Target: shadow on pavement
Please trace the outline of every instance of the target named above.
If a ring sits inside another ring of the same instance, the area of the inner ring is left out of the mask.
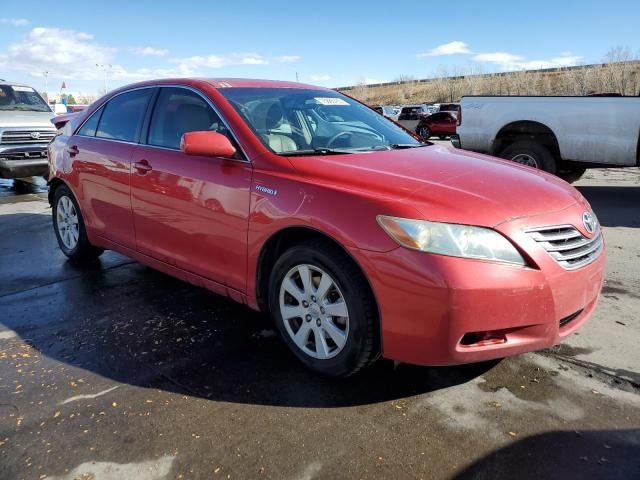
[[[626,480],[640,477],[640,430],[636,429],[622,430],[578,432],[557,431],[540,434],[520,440],[494,452],[473,464],[454,478],[458,480],[492,480],[496,479],[541,480],[593,479]]]
[[[12,214],[0,216],[5,225],[20,229],[25,234],[0,238],[0,261],[4,264],[0,281],[0,324],[17,332],[19,336],[44,355],[57,361],[124,383],[151,388],[157,388],[221,401],[294,407],[334,407],[368,404],[416,395],[466,382],[488,371],[495,363],[457,367],[423,368],[382,361],[356,376],[342,380],[324,378],[306,370],[284,345],[265,316],[205,290],[193,286],[109,252],[85,269],[68,262],[58,250],[52,233],[49,215]],[[11,254],[18,247],[24,255]]]
[[[577,186],[578,190],[587,198],[602,225],[606,227],[623,227],[640,228],[640,213],[637,206],[640,205],[640,186],[636,187],[632,186]]]

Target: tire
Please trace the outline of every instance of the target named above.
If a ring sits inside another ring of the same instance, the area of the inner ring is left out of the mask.
[[[416,134],[420,137],[425,140],[428,140],[431,136],[431,129],[426,125],[419,125],[416,130]]]
[[[550,173],[554,174],[556,169],[555,161],[550,151],[543,145],[532,140],[519,140],[510,145],[500,153],[500,157],[540,169]]]
[[[447,137],[447,135],[439,135],[439,139],[441,140],[445,140]]]
[[[569,183],[573,183],[579,180],[583,176],[586,171],[586,168],[573,168],[569,169],[558,170],[556,173],[557,176]]]
[[[311,370],[333,377],[347,377],[374,362],[380,356],[379,326],[376,304],[364,275],[355,263],[338,247],[327,241],[320,239],[306,242],[292,247],[283,253],[273,267],[269,282],[269,308],[276,327],[284,341],[296,357]],[[323,299],[312,296],[323,290],[321,280],[333,281]],[[305,277],[311,280],[304,289],[301,273],[311,273]],[[346,313],[346,317],[332,314]]]
[[[87,236],[81,211],[75,198],[67,186],[62,185],[55,189],[52,211],[54,231],[60,248],[64,254],[72,260],[79,261],[94,259],[102,254],[104,250],[91,245]]]

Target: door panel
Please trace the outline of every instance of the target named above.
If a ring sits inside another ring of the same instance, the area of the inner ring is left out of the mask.
[[[194,91],[177,87],[162,87],[158,95],[149,124],[145,145],[137,146],[132,158],[132,206],[138,249],[141,253],[242,291],[246,288],[246,249],[251,177],[252,171],[250,163],[239,159],[227,159],[184,155],[179,148],[182,135],[190,131],[214,131],[230,136],[228,129],[206,99]]]
[[[132,203],[138,250],[142,253],[242,291],[246,289],[246,251],[251,175],[252,171],[249,163],[225,159],[187,156],[178,151],[140,145],[134,152],[133,163],[144,161],[152,169],[146,172],[134,169],[132,176]]]
[[[91,137],[72,136],[68,144],[77,147],[77,152],[74,156],[74,169],[78,175],[80,205],[89,233],[100,235],[129,248],[135,248],[135,241],[130,200],[130,161],[134,146],[132,144],[107,141]]]

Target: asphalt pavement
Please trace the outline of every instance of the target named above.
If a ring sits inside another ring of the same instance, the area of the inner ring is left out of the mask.
[[[233,302],[160,273],[109,251],[93,264],[83,268],[67,261],[56,245],[44,185],[22,186],[16,191],[10,182],[0,181],[0,479],[80,478],[111,479],[269,478],[280,479],[368,478],[545,479],[640,479],[640,348],[640,169],[590,171],[577,185],[591,202],[603,226],[609,250],[607,280],[600,305],[591,321],[565,344],[550,350],[478,365],[429,369],[383,361],[352,379],[330,380],[306,371],[287,350],[265,317]]]

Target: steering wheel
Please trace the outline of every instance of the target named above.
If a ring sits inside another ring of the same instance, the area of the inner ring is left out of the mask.
[[[352,136],[354,132],[346,131],[341,131],[336,134],[330,138],[326,145],[326,148],[331,148],[331,145],[339,138],[346,135],[348,136]]]

